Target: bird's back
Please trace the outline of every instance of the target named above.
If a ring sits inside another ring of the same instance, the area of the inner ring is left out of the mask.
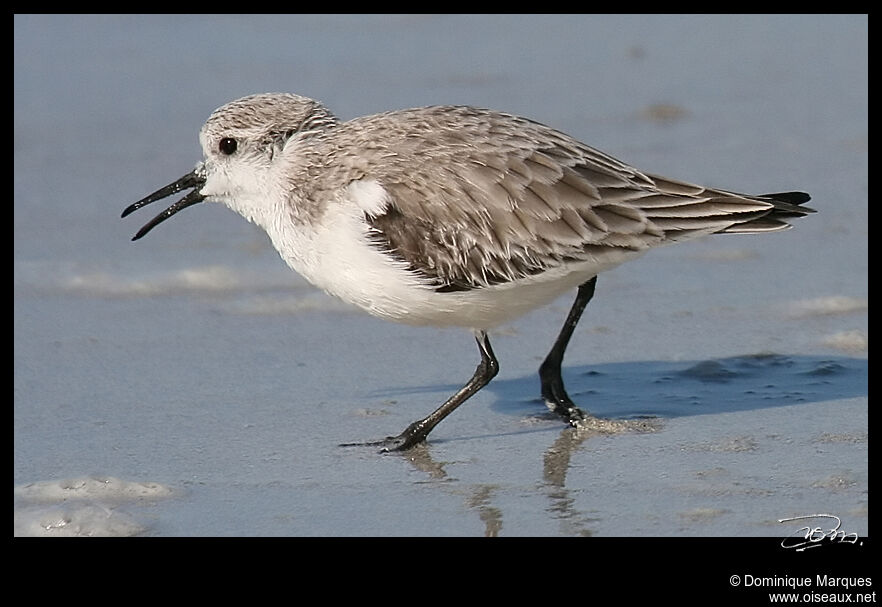
[[[372,115],[340,124],[331,140],[338,161],[354,171],[351,176],[378,182],[390,195],[386,207],[367,216],[373,241],[431,280],[439,290],[465,290],[513,281],[564,265],[604,258],[607,252],[627,250],[637,252],[656,246],[718,232],[761,232],[787,229],[789,220],[813,211],[801,205],[809,200],[808,194],[793,192],[757,196],[738,194],[644,173],[563,133],[533,121],[503,113],[461,106],[437,106]]]

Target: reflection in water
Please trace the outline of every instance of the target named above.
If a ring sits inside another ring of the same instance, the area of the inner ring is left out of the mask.
[[[402,453],[416,469],[428,475],[430,479],[437,480],[449,480],[446,472],[442,464],[433,460],[429,451],[429,447],[427,443],[423,442]]]
[[[551,504],[546,510],[552,517],[559,520],[564,536],[592,536],[590,524],[597,520],[575,509],[571,490],[566,487],[566,477],[572,455],[585,441],[594,436],[616,434],[626,432],[649,432],[658,429],[658,421],[654,419],[620,420],[611,420],[589,417],[580,428],[566,427],[553,445],[546,450],[543,459],[543,486],[547,488],[547,494]],[[503,511],[493,504],[493,497],[499,486],[492,484],[475,484],[465,487],[459,485],[457,479],[450,477],[444,468],[444,463],[433,460],[430,446],[424,442],[402,454],[414,468],[427,475],[430,481],[444,481],[433,485],[457,494],[466,493],[465,503],[469,510],[476,511],[483,524],[485,537],[497,537],[503,529]]]
[[[566,476],[570,466],[571,457],[585,441],[592,437],[627,432],[646,432],[655,431],[658,427],[658,421],[651,419],[627,420],[609,420],[597,418],[588,418],[580,428],[565,428],[552,446],[546,450],[543,460],[543,478],[551,504],[547,510],[560,521],[564,535],[588,536],[592,535],[589,525],[596,520],[574,509],[575,498],[571,497],[572,491],[566,487]]]
[[[491,498],[496,487],[492,485],[475,485],[471,496],[466,503],[472,509],[477,510],[480,519],[485,526],[484,537],[497,537],[502,527],[502,511],[498,508],[491,506]]]
[[[477,510],[479,518],[485,525],[484,537],[497,537],[502,526],[502,513],[500,509],[490,505],[493,492],[498,488],[494,485],[477,484],[467,488],[466,504],[469,510]],[[414,467],[425,474],[433,481],[446,481],[438,487],[445,487],[458,494],[462,493],[462,487],[457,486],[456,479],[450,478],[444,468],[444,464],[433,459],[430,452],[430,447],[425,443],[420,443],[403,454]]]

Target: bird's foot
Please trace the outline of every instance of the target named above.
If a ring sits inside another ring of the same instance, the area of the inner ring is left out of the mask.
[[[543,401],[551,412],[561,417],[571,426],[577,428],[587,419],[593,419],[593,417],[587,414],[574,404],[566,392],[562,385],[553,385],[543,386]]]
[[[559,398],[550,398],[546,396],[544,400],[547,407],[554,413],[560,416],[573,428],[580,432],[586,431],[607,434],[614,434],[627,431],[651,431],[655,430],[655,425],[646,420],[616,420],[597,417],[584,412],[579,408],[566,396]]]
[[[567,402],[554,401],[550,401],[546,399],[545,404],[552,412],[561,417],[571,426],[577,428],[588,419],[593,419],[593,417],[585,413],[568,399]]]
[[[410,425],[400,435],[387,437],[381,440],[358,443],[346,443],[339,445],[344,447],[357,446],[364,446],[379,447],[381,452],[405,451],[422,442],[425,441],[428,432],[422,419]]]

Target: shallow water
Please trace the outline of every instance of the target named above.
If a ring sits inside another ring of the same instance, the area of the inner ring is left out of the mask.
[[[839,514],[847,531],[868,534],[867,18],[843,16],[392,16],[290,17],[15,16],[14,315],[14,533],[21,535],[217,535],[784,536],[777,519],[820,510]],[[502,367],[499,378],[436,428],[428,444],[402,456],[337,445],[391,435],[432,410],[469,377],[478,359],[471,336],[461,331],[398,326],[362,315],[316,291],[286,268],[261,232],[220,206],[189,208],[136,244],[129,241],[142,219],[118,219],[124,206],[189,171],[199,158],[197,131],[213,108],[244,94],[282,90],[320,98],[343,119],[396,107],[461,102],[519,113],[556,127],[648,171],[746,192],[808,190],[819,212],[779,235],[717,237],[656,251],[600,277],[597,291],[568,351],[564,372],[572,397],[595,415],[644,423],[653,430],[608,434],[578,433],[550,417],[539,400],[536,370],[569,308],[568,297],[503,328],[491,337]]]

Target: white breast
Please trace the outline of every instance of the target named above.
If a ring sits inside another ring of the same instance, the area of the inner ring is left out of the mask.
[[[464,291],[440,293],[426,283],[403,262],[384,252],[369,239],[369,227],[364,218],[364,213],[377,214],[384,209],[388,199],[387,191],[376,181],[363,180],[349,184],[314,223],[295,223],[282,213],[274,216],[283,218],[262,225],[287,264],[317,287],[378,317],[416,325],[455,326],[478,329],[489,329],[548,303],[602,271],[639,255],[632,251],[623,251],[617,255],[605,255],[603,262],[585,261],[561,267],[511,283]]]

